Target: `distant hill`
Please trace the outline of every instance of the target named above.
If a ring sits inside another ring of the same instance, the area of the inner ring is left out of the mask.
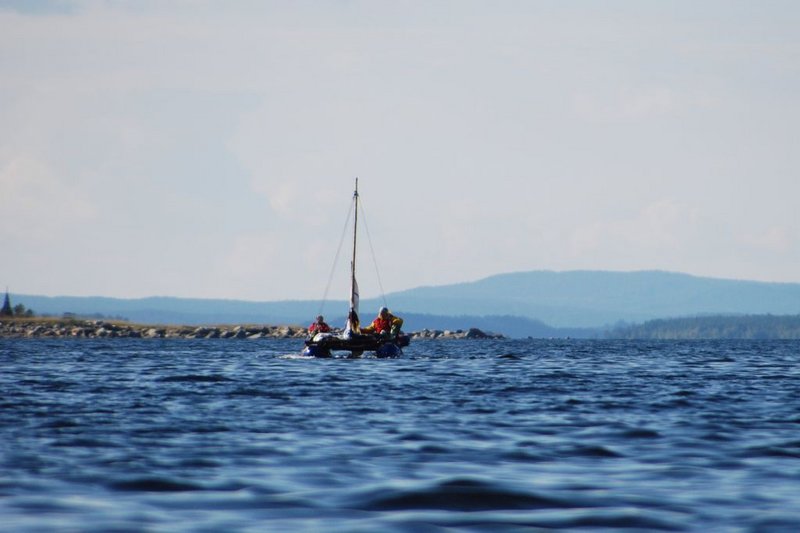
[[[759,314],[792,315],[800,313],[800,284],[728,280],[657,271],[621,272],[591,271],[535,271],[497,275],[473,282],[431,287],[421,287],[386,295],[391,309],[406,319],[407,329],[461,329],[475,327],[514,337],[576,337],[593,336],[622,323],[638,323],[661,318],[704,315],[752,315]],[[22,304],[40,314],[60,314],[67,312],[85,315],[123,316],[134,322],[174,324],[308,324],[321,309],[320,301],[278,301],[268,302],[160,297],[136,299],[120,299],[100,297],[55,297],[12,295],[13,302]],[[347,304],[343,301],[328,301],[322,309],[331,324],[343,323]],[[362,321],[371,320],[383,300],[367,299],[361,301]]]
[[[800,314],[800,283],[771,283],[698,277],[684,274],[655,271],[623,272],[589,271],[554,272],[550,271],[534,271],[497,275],[474,282],[412,289],[391,295],[392,306],[407,312],[422,312],[440,315],[458,314],[477,315],[512,315],[538,319],[553,327],[599,328],[622,322],[639,322],[659,318],[704,314]]]
[[[92,297],[12,295],[12,302],[20,302],[40,315],[60,315],[64,313],[73,313],[81,316],[104,315],[108,317],[122,317],[134,322],[172,324],[258,324],[263,323],[276,324],[309,324],[320,310],[320,301],[289,301],[257,302],[237,300],[179,298],[171,297],[151,297],[136,299],[125,299],[102,297]],[[325,307],[329,309],[346,310],[346,302],[327,302]]]

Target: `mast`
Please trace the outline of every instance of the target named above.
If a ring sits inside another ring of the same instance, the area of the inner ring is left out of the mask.
[[[351,263],[350,305],[345,334],[357,333],[360,331],[359,326],[358,308],[359,296],[358,286],[355,275],[356,265],[357,232],[358,210],[358,178],[356,178],[355,185],[355,189],[353,197],[355,214],[354,219],[353,242],[353,249]]]
[[[353,302],[353,298],[355,285],[355,268],[356,256],[357,234],[358,210],[358,200],[359,196],[358,191],[358,179],[356,176],[355,183],[355,188],[353,197],[354,205],[354,220],[353,243],[351,266],[351,303]]]

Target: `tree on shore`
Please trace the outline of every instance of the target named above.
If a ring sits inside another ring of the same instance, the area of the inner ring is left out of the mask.
[[[18,304],[13,308],[14,316],[19,317],[32,317],[34,314],[32,310],[27,308],[22,304]]]
[[[8,290],[6,290],[3,306],[0,310],[0,316],[10,317],[14,315],[13,310],[11,306]]]
[[[3,306],[0,309],[0,317],[24,317],[29,318],[34,316],[33,310],[27,308],[22,304],[18,304],[12,308],[12,307],[8,290],[6,290]]]

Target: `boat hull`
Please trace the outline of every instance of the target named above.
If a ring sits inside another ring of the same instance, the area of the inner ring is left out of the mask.
[[[330,358],[333,356],[330,349],[318,346],[312,345],[310,346],[306,345],[302,353],[303,356],[321,358]]]
[[[366,352],[370,352],[380,358],[394,358],[402,356],[402,346],[409,346],[409,337],[403,334],[391,341],[376,335],[352,335],[347,338],[334,335],[319,335],[305,342],[304,355],[325,358],[333,357],[333,352],[339,351],[350,352],[350,357],[356,357]]]

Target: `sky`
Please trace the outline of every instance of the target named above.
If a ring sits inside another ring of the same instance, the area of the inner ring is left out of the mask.
[[[0,0],[0,285],[22,294],[126,297],[166,296],[260,300],[346,298],[348,243],[336,260],[357,176],[368,236],[361,236],[358,266],[362,298],[416,287],[471,281],[499,273],[535,270],[666,270],[703,276],[800,283],[800,3],[793,1],[482,1],[460,0],[404,1]]]

